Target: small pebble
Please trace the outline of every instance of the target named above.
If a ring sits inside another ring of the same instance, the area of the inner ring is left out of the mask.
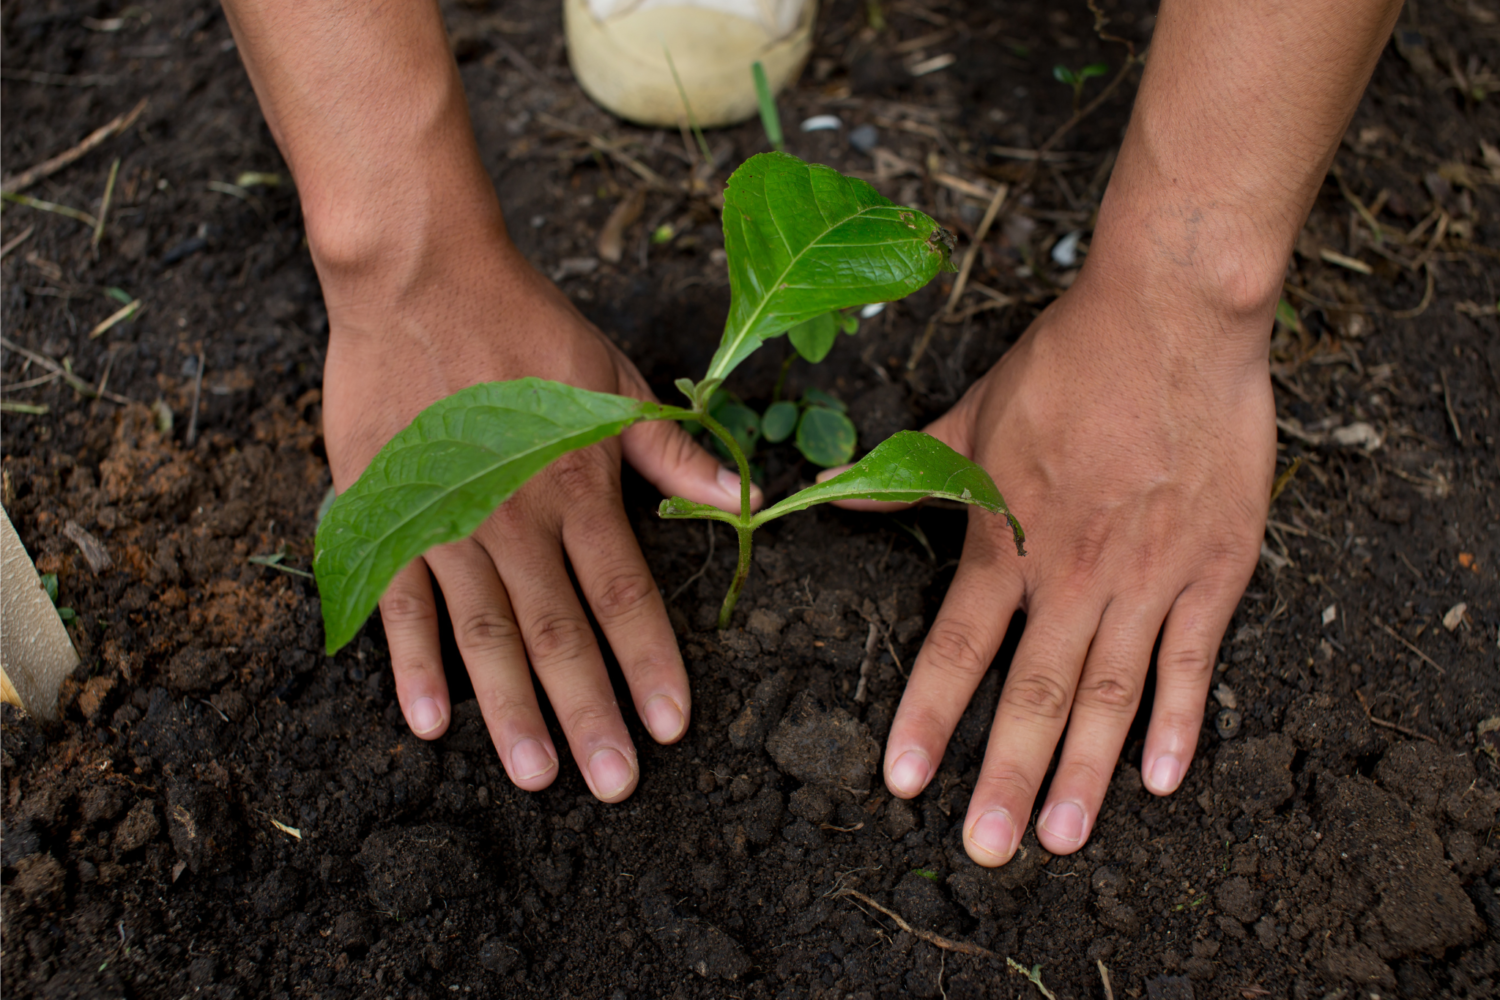
[[[1083,235],[1081,231],[1075,230],[1062,237],[1054,246],[1051,252],[1051,256],[1054,262],[1063,268],[1070,268],[1076,265],[1078,258],[1078,246]]]
[[[878,145],[879,133],[873,125],[865,124],[855,128],[849,133],[848,140],[853,147],[863,152],[869,153]]]
[[[842,127],[842,121],[838,116],[829,114],[812,116],[801,123],[801,131],[808,132],[831,130],[836,130]]]
[[[1241,714],[1233,709],[1225,708],[1218,713],[1215,719],[1215,725],[1218,736],[1222,739],[1227,740],[1236,736],[1241,728]]]

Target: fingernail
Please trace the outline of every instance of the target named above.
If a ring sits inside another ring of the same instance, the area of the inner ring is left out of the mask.
[[[1049,808],[1041,823],[1042,827],[1055,837],[1070,843],[1079,843],[1084,835],[1085,817],[1082,809],[1073,802],[1065,801],[1054,804]]]
[[[511,754],[511,765],[516,781],[526,781],[546,773],[556,767],[556,761],[539,741],[529,738],[524,738],[513,747]]]
[[[1151,768],[1149,774],[1150,789],[1159,794],[1164,794],[1174,791],[1180,783],[1182,767],[1176,758],[1167,754],[1159,756]]]
[[[736,506],[740,501],[741,478],[738,474],[725,467],[720,467],[717,474],[717,481],[720,488]]]
[[[1014,851],[1015,827],[1008,813],[1003,810],[998,809],[985,813],[970,829],[969,839],[974,848],[992,857],[997,865],[1009,860]]]
[[[606,747],[596,751],[589,760],[589,771],[596,794],[600,799],[607,800],[612,799],[631,783],[634,777],[631,767],[623,755],[614,748]]]
[[[930,766],[925,756],[919,751],[912,750],[902,754],[890,768],[890,783],[893,791],[900,795],[907,797],[915,796],[926,786],[930,775]]]
[[[443,714],[441,708],[434,699],[425,697],[416,701],[412,706],[408,717],[411,728],[415,735],[421,736],[431,732],[443,724]]]
[[[651,698],[644,707],[644,720],[649,730],[658,742],[665,743],[672,741],[679,737],[685,727],[684,714],[674,700],[665,695],[658,695]]]

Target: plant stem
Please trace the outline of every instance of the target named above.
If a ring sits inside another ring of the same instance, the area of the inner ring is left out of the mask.
[[[797,356],[796,350],[791,350],[783,363],[777,380],[773,388],[771,400],[773,404],[780,401],[783,388],[791,367]]]
[[[747,459],[737,440],[723,425],[705,412],[696,412],[694,416],[701,424],[723,443],[734,459],[739,469],[741,492],[741,509],[739,518],[734,525],[737,531],[739,555],[735,576],[721,606],[717,626],[720,630],[727,629],[739,595],[750,570],[753,528],[750,500],[751,475]]]

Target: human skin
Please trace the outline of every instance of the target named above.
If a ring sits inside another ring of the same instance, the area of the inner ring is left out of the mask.
[[[1231,0],[1163,0],[1133,116],[1101,207],[1087,260],[1072,288],[1043,312],[1007,354],[928,430],[990,471],[1028,532],[1028,556],[1018,558],[1004,520],[971,512],[962,559],[893,721],[885,756],[885,781],[895,795],[910,798],[930,783],[960,715],[1000,646],[1014,611],[1025,611],[1027,623],[1007,676],[963,829],[966,850],[981,865],[1003,865],[1016,850],[1058,742],[1062,753],[1037,820],[1038,839],[1049,851],[1067,855],[1086,844],[1134,716],[1158,639],[1156,692],[1140,767],[1146,789],[1160,796],[1176,791],[1195,751],[1219,643],[1259,557],[1275,464],[1274,402],[1269,376],[1268,341],[1289,255],[1401,5],[1393,0],[1301,0],[1248,4]]]
[[[1029,556],[1018,558],[999,519],[974,513],[958,573],[916,664],[887,743],[885,781],[902,798],[918,794],[934,776],[958,717],[993,658],[1014,611],[1025,610],[1028,624],[1007,679],[964,830],[967,851],[979,864],[1001,865],[1013,854],[1059,740],[1068,732],[1037,831],[1047,849],[1066,854],[1085,844],[1138,703],[1158,635],[1158,685],[1141,770],[1152,793],[1175,791],[1193,755],[1216,649],[1257,558],[1274,467],[1275,433],[1266,344],[1287,258],[1400,5],[1387,0],[1240,5],[1229,0],[1164,0],[1136,106],[1079,279],[930,432],[982,463],[1000,484],[1029,534]],[[514,250],[478,157],[438,11],[429,3],[372,6],[232,0],[225,6],[262,106],[296,179],[331,323],[323,419],[336,486],[347,487],[384,442],[427,405],[475,381],[539,375],[607,391],[647,394],[636,372]],[[528,656],[561,721],[595,794],[615,802],[634,790],[635,756],[561,557],[565,549],[654,736],[669,743],[686,730],[687,684],[665,614],[619,506],[619,446],[607,442],[555,464],[498,511],[470,541],[436,549],[397,578],[381,604],[402,706],[415,733],[434,739],[448,720],[428,568],[442,586],[462,652],[503,764],[521,788],[544,788],[557,775],[556,756],[535,705]],[[732,508],[737,481],[666,422],[627,430],[622,453],[662,491]]]
[[[370,4],[304,0],[230,0],[225,10],[264,113],[297,183],[311,251],[329,312],[330,339],[324,374],[324,436],[336,489],[347,490],[385,442],[431,404],[472,383],[539,376],[595,390],[651,398],[636,368],[523,259],[508,237],[496,192],[480,161],[458,75],[438,8],[429,2]],[[470,539],[434,549],[399,573],[379,603],[399,700],[413,733],[429,740],[443,735],[451,717],[429,571],[442,590],[459,647],[495,747],[512,781],[528,791],[544,788],[559,774],[558,754],[540,712],[531,676],[534,668],[593,794],[607,803],[628,797],[639,779],[636,755],[593,633],[568,575],[565,555],[615,654],[643,722],[660,743],[680,740],[691,716],[687,679],[666,611],[623,511],[619,481],[621,455],[663,492],[738,511],[740,481],[672,422],[650,422],[551,464],[490,517]]]

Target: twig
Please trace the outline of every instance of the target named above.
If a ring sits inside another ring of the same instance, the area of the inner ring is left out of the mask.
[[[861,664],[859,678],[854,698],[857,703],[864,703],[866,699],[868,676],[873,663],[881,630],[876,622],[870,621],[864,656]]]
[[[913,927],[898,914],[856,890],[846,887],[833,894],[835,898],[846,896],[856,899],[877,910],[892,920],[904,931],[941,949],[974,956],[995,959],[1000,958],[997,954],[972,943],[951,940],[933,932]]]
[[[204,349],[200,347],[200,351],[197,360],[190,420],[184,441],[188,447],[194,447],[197,437],[197,428],[201,388],[205,358]]]
[[[135,402],[127,397],[92,386],[50,358],[26,349],[0,335],[0,346],[18,353],[67,381],[72,388],[84,395],[93,398],[102,398],[124,405],[128,405]]]
[[[535,82],[550,87],[550,82],[541,70],[512,45],[497,33],[491,32],[488,36],[489,40],[500,53],[518,70]]]
[[[1452,404],[1451,395],[1445,369],[1440,369],[1440,378],[1443,391],[1446,412],[1456,441],[1461,448],[1464,443],[1462,432]]]
[[[74,219],[87,225],[91,228],[98,226],[98,219],[90,214],[65,205],[33,198],[29,196],[6,191],[0,191],[0,199],[27,207],[60,215]]]
[[[1425,312],[1430,305],[1433,298],[1435,287],[1434,273],[1430,262],[1424,262],[1427,279],[1424,295],[1419,304],[1414,309],[1393,311],[1388,314],[1393,318],[1402,319],[1414,318]]]
[[[89,334],[89,340],[96,339],[115,326],[137,315],[144,308],[141,299],[135,299],[119,309],[97,325]]]
[[[97,222],[91,240],[91,250],[97,260],[98,247],[103,234],[121,161],[118,157],[112,162],[106,185]]]
[[[702,577],[710,567],[714,552],[715,541],[714,522],[710,519],[706,524],[708,543],[707,556],[701,568],[678,587],[668,599],[668,604],[672,603],[692,584]]]
[[[980,249],[1009,193],[1009,185],[1000,184],[992,196],[963,260],[959,273],[944,309],[944,313],[951,316],[967,285],[972,268]]]
[[[1431,736],[1374,716],[1362,692],[1356,690],[1356,695],[1369,721],[1376,726],[1393,730],[1414,738],[1419,738],[1437,745],[1437,741]]]
[[[1378,622],[1380,627],[1422,660],[1438,670],[1440,674],[1446,675],[1446,670],[1430,657],[1383,622]]]
[[[33,233],[35,227],[34,224],[28,226],[19,234],[0,247],[0,259],[2,259],[23,242]]]
[[[0,180],[0,190],[10,193],[18,192],[70,165],[115,135],[127,130],[142,114],[149,102],[143,98],[130,112],[118,116],[83,139],[80,143],[58,155],[16,175]]]
[[[1049,1000],[1057,1000],[1056,995],[1043,984],[1040,975],[1041,967],[1039,963],[1029,970],[1023,965],[1012,958],[1006,957],[1006,964],[1012,971],[1025,977]]]
[[[1096,959],[1096,964],[1101,977],[1105,1000],[1114,1000],[1114,995],[1109,971],[1102,961],[1102,959]]]

